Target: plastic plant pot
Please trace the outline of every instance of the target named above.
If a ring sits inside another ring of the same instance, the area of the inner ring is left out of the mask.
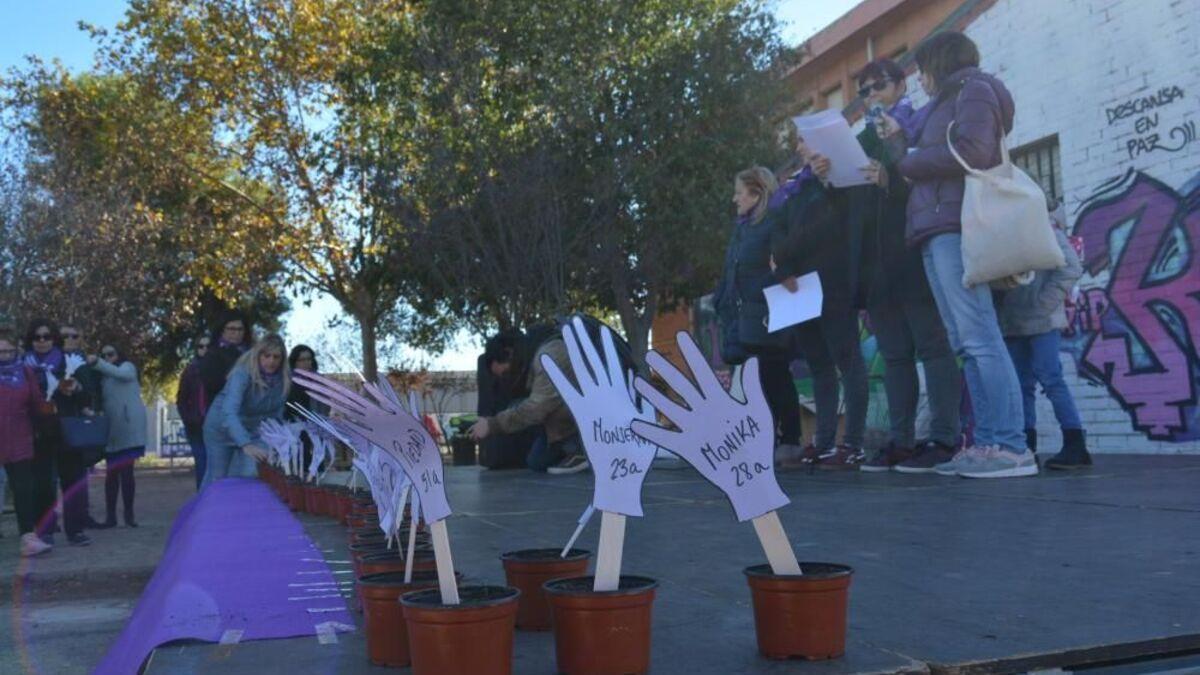
[[[467,586],[459,588],[460,603],[456,605],[443,605],[439,588],[408,593],[401,597],[410,646],[413,673],[417,675],[441,675],[453,673],[476,675],[511,675],[514,629],[520,591],[514,588],[497,586]]]
[[[844,655],[847,629],[849,589],[853,573],[852,567],[833,563],[801,562],[802,575],[774,575],[768,565],[751,566],[744,570],[751,590],[758,646],[761,654],[770,659],[799,658],[809,660],[833,659]]]
[[[512,551],[501,555],[507,584],[520,590],[521,594],[516,622],[517,629],[531,631],[549,631],[552,624],[552,616],[549,602],[543,591],[543,585],[547,582],[556,579],[582,576],[586,574],[591,552],[580,549],[572,549],[562,558],[560,549],[541,548]]]
[[[617,591],[593,591],[594,576],[578,577],[547,582],[543,587],[552,607],[555,644],[558,672],[570,675],[587,675],[645,673],[650,667],[652,606],[656,595],[657,581],[651,578],[621,575]]]
[[[436,572],[414,573],[411,582],[405,583],[403,572],[389,572],[384,574],[369,575],[359,580],[364,608],[364,619],[369,659],[373,664],[391,667],[404,667],[409,665],[410,660],[407,631],[399,598],[406,593],[438,586]],[[461,579],[461,574],[456,574],[457,579]]]

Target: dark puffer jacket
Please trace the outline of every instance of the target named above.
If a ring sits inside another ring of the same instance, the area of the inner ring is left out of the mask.
[[[952,135],[955,151],[972,167],[980,170],[997,166],[1001,160],[1001,138],[1013,128],[1014,106],[1012,97],[1003,83],[993,76],[971,66],[951,75],[935,100],[915,149],[900,161],[899,168],[902,175],[913,182],[907,206],[906,242],[911,246],[918,246],[936,235],[961,231],[961,215],[965,171],[951,153],[946,140],[947,127],[954,122]]]

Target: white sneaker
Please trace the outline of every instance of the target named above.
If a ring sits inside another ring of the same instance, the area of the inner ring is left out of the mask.
[[[950,461],[936,465],[933,470],[936,474],[944,476],[956,476],[967,466],[985,455],[989,449],[985,446],[971,446],[961,450],[952,457]]]
[[[958,475],[965,478],[1008,478],[1034,476],[1039,473],[1035,456],[1027,449],[1016,451],[992,447],[986,456],[966,465],[960,470]]]
[[[23,557],[33,557],[47,552],[53,549],[51,545],[44,542],[34,533],[27,533],[21,536],[21,542],[20,555]]]
[[[565,459],[557,465],[548,468],[547,471],[550,475],[567,475],[586,471],[590,466],[586,457],[581,454],[574,454]]]

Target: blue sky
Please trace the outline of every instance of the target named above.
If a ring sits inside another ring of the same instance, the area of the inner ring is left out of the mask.
[[[36,55],[47,61],[57,57],[68,69],[78,71],[91,67],[94,57],[94,44],[86,33],[78,29],[78,21],[84,21],[106,28],[112,28],[123,17],[127,0],[0,0],[0,71],[22,66],[26,55]],[[786,41],[794,44],[802,41],[852,8],[859,0],[780,0],[775,4],[776,14],[785,25],[783,34]],[[345,344],[347,336],[331,337],[324,333],[325,318],[340,314],[337,304],[328,298],[318,298],[307,308],[297,301],[296,308],[286,318],[288,326],[285,336],[289,342],[305,342],[319,349],[332,347],[331,342]],[[425,362],[434,369],[473,370],[478,346],[464,334],[450,351],[438,356],[408,352],[407,357]]]

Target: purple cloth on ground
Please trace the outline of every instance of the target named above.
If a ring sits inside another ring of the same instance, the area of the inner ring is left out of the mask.
[[[154,647],[174,640],[189,639],[217,642],[230,630],[243,630],[240,641],[317,635],[317,625],[334,621],[341,630],[354,625],[329,566],[297,520],[262,481],[231,478],[213,483],[181,508],[169,535],[164,554],[124,629],[94,672],[98,675],[123,675],[135,673]]]

